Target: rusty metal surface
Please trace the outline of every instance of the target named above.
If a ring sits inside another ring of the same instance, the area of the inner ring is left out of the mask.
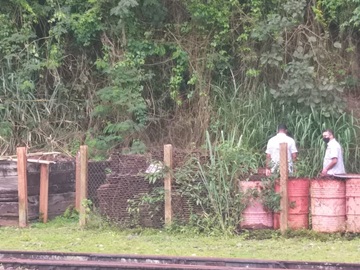
[[[133,255],[107,254],[81,253],[47,252],[15,251],[0,251],[0,265],[2,265],[7,269],[14,267],[20,267],[30,269],[99,269],[160,270],[226,270],[246,269],[250,270],[273,269],[311,269],[334,270],[356,270],[360,269],[360,264],[352,263],[318,262],[288,261],[239,259],[221,258],[189,257],[157,256]]]

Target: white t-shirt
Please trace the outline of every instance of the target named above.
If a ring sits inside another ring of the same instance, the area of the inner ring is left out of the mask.
[[[330,169],[327,173],[330,175],[339,174],[343,174],[345,173],[345,169],[343,159],[342,150],[340,144],[335,140],[337,139],[333,139],[328,142],[324,158],[323,165],[323,169],[327,167],[333,158],[337,158],[337,162],[334,167]]]
[[[273,137],[268,141],[267,145],[266,154],[270,154],[271,157],[272,167],[271,169],[272,173],[277,170],[278,170],[280,158],[280,144],[283,143],[287,143],[289,169],[289,173],[292,173],[293,162],[292,161],[292,154],[298,152],[294,139],[288,136],[284,133],[279,133]]]

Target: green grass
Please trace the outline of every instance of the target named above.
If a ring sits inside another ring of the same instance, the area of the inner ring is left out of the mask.
[[[317,234],[311,231],[289,232],[284,236],[280,235],[278,231],[246,231],[239,235],[231,237],[198,235],[173,233],[165,230],[122,230],[110,227],[99,229],[80,229],[76,221],[68,221],[60,218],[45,224],[35,223],[26,228],[21,228],[4,227],[0,228],[0,249],[7,250],[46,251],[81,252],[120,254],[164,255],[179,256],[218,257],[231,258],[254,259],[289,260],[339,262],[360,262],[360,237],[356,235],[331,235]]]

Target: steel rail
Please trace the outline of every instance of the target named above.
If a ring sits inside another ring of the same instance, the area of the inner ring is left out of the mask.
[[[137,270],[237,270],[240,268],[234,267],[217,266],[195,265],[167,264],[136,263],[129,263],[113,261],[79,261],[45,260],[13,259],[5,259],[0,264],[6,269],[15,269],[19,268],[24,269],[49,270],[49,269],[64,270],[72,269],[73,270],[82,269],[80,270],[105,269]],[[265,268],[244,267],[248,270],[262,270]],[[270,268],[276,270],[281,270],[285,268]]]
[[[250,270],[271,269],[304,269],[339,270],[360,270],[360,263],[313,262],[272,260],[257,260],[230,258],[185,257],[170,256],[138,255],[106,254],[84,253],[50,252],[14,251],[0,250],[0,263],[5,269],[17,267],[32,269],[80,269],[84,270],[91,269],[111,269],[134,270],[226,270],[233,270],[246,269]]]

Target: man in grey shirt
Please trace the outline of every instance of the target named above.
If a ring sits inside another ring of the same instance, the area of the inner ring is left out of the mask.
[[[343,156],[342,149],[340,145],[336,140],[334,136],[334,132],[330,129],[326,129],[323,133],[323,139],[326,144],[327,142],[327,146],[324,158],[323,164],[323,168],[320,174],[322,176],[338,174],[345,174],[345,169],[343,160]]]

